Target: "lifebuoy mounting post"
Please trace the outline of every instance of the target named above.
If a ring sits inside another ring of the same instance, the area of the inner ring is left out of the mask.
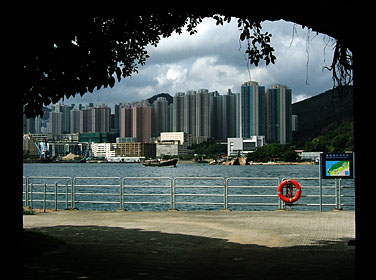
[[[278,197],[288,205],[291,205],[300,198],[301,194],[301,188],[298,182],[292,179],[283,179],[278,188]],[[286,193],[286,195],[282,194],[284,189],[285,189]],[[293,190],[296,189],[295,194],[295,196]]]

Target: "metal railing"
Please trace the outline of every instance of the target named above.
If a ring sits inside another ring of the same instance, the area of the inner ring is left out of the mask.
[[[71,177],[51,177],[29,176],[31,177],[24,178],[24,183],[26,179],[26,184],[23,185],[24,189],[24,198],[25,206],[30,206],[28,207],[33,208],[33,203],[37,202],[41,202],[43,206],[42,207],[45,211],[51,204],[54,204],[54,209],[57,210],[58,208],[58,204],[65,203],[65,209],[69,209],[69,200],[72,207],[72,203],[73,191],[72,186],[73,186]],[[62,188],[66,190],[63,192],[58,191]],[[62,195],[66,199],[61,200]],[[68,199],[71,194],[71,200]]]
[[[221,177],[176,177],[173,181],[173,193],[172,198],[173,202],[172,209],[177,209],[175,205],[197,205],[216,206],[220,205],[223,206],[223,209],[226,209],[226,183],[225,178]],[[179,185],[179,181],[184,181],[187,182],[183,185]],[[183,198],[183,200],[179,200],[178,198]],[[202,182],[199,184],[196,182]],[[194,181],[194,185],[192,184]]]
[[[283,207],[280,200],[278,196],[277,190],[280,180],[278,177],[231,177],[226,179],[226,202],[225,209],[227,209],[231,206],[274,206],[280,209]],[[230,185],[231,180],[240,183],[240,185]],[[264,193],[255,192],[255,190],[260,190]],[[261,199],[266,199],[266,201],[261,201]]]
[[[122,200],[121,209],[126,210],[126,205],[143,205],[147,204],[162,205],[168,205],[173,209],[173,183],[171,177],[124,177],[122,180]],[[137,181],[140,185],[134,185],[130,183]],[[146,200],[139,200],[140,197],[149,198]],[[164,182],[168,185],[159,184]],[[141,186],[140,183],[144,183]]]
[[[121,178],[119,177],[75,177],[73,180],[73,208],[78,208],[77,206],[80,204],[119,204],[121,208],[122,201],[121,196],[122,191]],[[93,197],[100,197],[100,200],[94,200]],[[102,190],[98,193],[97,189]]]
[[[156,211],[169,209],[196,210],[218,209],[233,210],[260,210],[287,209],[285,203],[279,199],[277,191],[278,186],[282,179],[277,177],[186,177],[87,177],[51,177],[23,176],[23,204],[31,208],[52,209],[56,210],[60,208],[66,209],[73,208],[78,208],[100,210],[151,210]],[[316,206],[320,212],[324,209],[339,209],[355,207],[355,199],[353,181],[337,179],[333,180],[322,180],[316,176],[311,178],[293,178],[301,184],[302,193],[301,198],[294,204],[292,208],[306,210]]]

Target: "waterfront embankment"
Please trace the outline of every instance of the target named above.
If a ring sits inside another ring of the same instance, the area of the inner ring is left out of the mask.
[[[251,275],[253,279],[315,279],[319,277],[327,279],[353,279],[355,250],[346,243],[355,237],[354,211],[323,212],[307,211],[264,211],[230,212],[214,211],[142,212],[74,211],[53,211],[24,216],[24,228],[28,230],[39,231],[64,240],[65,244],[38,257],[25,265],[25,279],[32,276],[43,279],[50,276],[61,279],[249,279]]]

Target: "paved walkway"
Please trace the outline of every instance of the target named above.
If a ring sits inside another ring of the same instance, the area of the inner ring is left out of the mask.
[[[26,264],[25,280],[33,277],[43,279],[53,276],[57,279],[284,279],[317,279],[317,277],[340,279],[352,279],[354,275],[354,247],[348,246],[347,241],[354,238],[355,233],[354,222],[355,217],[353,211],[329,212],[271,211],[231,212],[117,212],[76,211],[72,210],[43,213],[24,217],[24,228],[43,232],[62,239],[67,243],[53,251],[45,253],[32,262]]]

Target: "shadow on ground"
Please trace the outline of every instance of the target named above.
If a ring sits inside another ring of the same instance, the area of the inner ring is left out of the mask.
[[[65,244],[36,256],[29,260],[24,262],[24,279],[200,279],[320,279],[354,279],[355,253],[354,247],[348,246],[347,240],[325,241],[309,246],[298,246],[286,248],[271,248],[257,245],[232,243],[227,240],[179,234],[170,234],[158,232],[114,227],[90,226],[57,226],[32,229],[64,240]]]

